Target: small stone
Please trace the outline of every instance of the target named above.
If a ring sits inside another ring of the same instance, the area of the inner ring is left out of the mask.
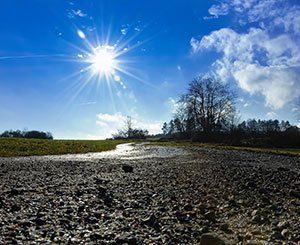
[[[230,205],[228,206],[237,207],[238,206],[237,202],[233,199],[230,199],[228,203]]]
[[[98,219],[94,217],[89,218],[87,221],[89,222],[87,223],[94,224],[98,223]]]
[[[272,235],[272,238],[277,240],[281,240],[284,239],[284,238],[279,231],[275,231]]]
[[[300,198],[300,191],[294,190],[290,190],[289,194],[291,195],[289,196],[296,198]]]
[[[132,173],[133,171],[133,167],[129,165],[123,165],[122,168],[125,173]]]
[[[75,194],[77,197],[81,197],[83,195],[83,191],[79,190],[76,190]]]
[[[23,220],[25,221],[21,221],[21,226],[23,226],[25,228],[29,227],[33,224],[29,221]]]
[[[108,180],[97,177],[94,177],[95,182],[97,185],[102,184],[107,184],[109,181]]]
[[[262,188],[259,189],[259,193],[262,194],[268,194],[268,190],[267,189],[262,187]]]
[[[200,245],[223,245],[228,244],[225,240],[216,234],[212,233],[206,233],[202,235],[200,241]]]
[[[281,231],[281,235],[284,237],[288,237],[287,236],[289,232],[288,229],[284,229]]]
[[[13,204],[10,209],[12,212],[16,212],[21,210],[21,207],[19,205]]]
[[[246,183],[246,186],[250,188],[256,188],[257,185],[256,184],[254,181],[250,181]]]
[[[212,222],[214,222],[216,220],[215,213],[211,211],[209,211],[205,213],[204,216],[206,219]]]
[[[74,208],[68,207],[66,211],[66,214],[70,214],[73,213],[74,210],[72,209]]]
[[[288,227],[288,222],[286,221],[282,221],[278,223],[277,226],[279,229],[283,229],[287,227]]]
[[[94,233],[90,235],[91,242],[92,241],[96,241],[102,239],[102,236],[101,235],[97,233]]]
[[[149,217],[143,220],[143,223],[147,225],[156,229],[159,229],[160,227],[159,222],[157,218],[154,214],[151,214]]]
[[[39,219],[35,219],[37,220],[35,221],[37,226],[42,226],[46,224],[46,221],[42,219],[38,218]]]
[[[230,233],[233,232],[229,229],[229,225],[227,223],[223,223],[220,225],[220,229],[226,233]]]
[[[127,235],[120,235],[116,237],[115,240],[116,244],[126,244],[133,245],[137,244],[137,239],[134,237]]]
[[[184,210],[187,211],[192,211],[193,210],[193,206],[191,204],[187,204],[184,206]]]
[[[3,208],[4,207],[4,203],[1,197],[0,198],[0,208]]]
[[[287,171],[289,171],[289,169],[285,167],[279,167],[276,169],[280,172]]]
[[[106,196],[107,192],[107,189],[106,188],[102,186],[98,186],[98,195],[102,197]]]
[[[10,192],[10,195],[13,196],[19,195],[23,194],[24,190],[20,189],[18,189],[12,188]]]
[[[78,208],[77,212],[80,213],[84,211],[85,207],[86,206],[80,205]]]
[[[188,222],[190,220],[190,216],[185,213],[186,212],[177,211],[176,210],[175,215],[180,222]]]
[[[267,220],[263,217],[259,215],[256,215],[252,217],[252,222],[255,224],[264,224]]]
[[[257,215],[258,214],[258,210],[253,210],[251,214],[252,217]]]
[[[201,234],[206,233],[209,231],[209,227],[208,226],[204,226],[200,228],[200,232]]]
[[[113,200],[112,196],[106,196],[103,200],[105,205],[111,207],[113,202]]]

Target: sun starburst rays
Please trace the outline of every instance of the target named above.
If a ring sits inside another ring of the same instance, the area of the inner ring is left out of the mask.
[[[64,40],[75,52],[73,56],[70,56],[69,62],[75,62],[78,70],[61,80],[66,81],[72,81],[65,90],[71,96],[69,103],[65,103],[65,110],[68,110],[72,104],[76,105],[75,100],[92,101],[110,100],[112,107],[120,105],[119,101],[123,101],[127,94],[131,93],[131,87],[130,83],[135,82],[141,82],[150,87],[154,86],[140,77],[141,73],[138,69],[136,58],[134,58],[134,54],[139,51],[139,47],[149,40],[140,40],[139,33],[135,33],[131,36],[120,35],[118,39],[114,38],[108,33],[103,33],[95,28],[95,32],[90,32],[78,31],[77,27],[77,35],[81,40],[80,44]],[[122,102],[123,107],[125,102]]]

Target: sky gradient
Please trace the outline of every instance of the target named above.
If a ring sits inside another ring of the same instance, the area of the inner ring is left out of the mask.
[[[187,0],[183,1],[91,0],[64,1],[60,0],[11,0],[1,2],[0,27],[1,31],[0,46],[0,100],[1,130],[12,129],[34,129],[52,132],[55,138],[83,139],[96,139],[108,137],[120,127],[127,115],[131,115],[136,126],[146,128],[152,133],[159,133],[164,121],[169,121],[175,109],[178,96],[185,91],[189,83],[195,76],[209,74],[231,84],[238,94],[237,107],[242,119],[254,118],[288,120],[296,125],[295,115],[298,109],[296,105],[300,94],[300,5],[298,1],[268,0],[234,0],[212,1]],[[91,64],[87,61],[97,47],[105,45],[117,53],[118,68],[107,78],[88,69]]]

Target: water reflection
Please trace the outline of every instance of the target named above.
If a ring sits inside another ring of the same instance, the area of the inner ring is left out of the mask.
[[[92,153],[78,154],[71,154],[47,156],[41,156],[19,157],[15,158],[16,161],[20,160],[24,158],[29,158],[35,160],[44,160],[67,161],[87,161],[103,159],[108,159],[129,160],[151,158],[167,158],[185,155],[189,153],[184,150],[179,148],[171,147],[155,146],[148,143],[126,143],[124,144],[117,145],[115,150],[99,152]]]

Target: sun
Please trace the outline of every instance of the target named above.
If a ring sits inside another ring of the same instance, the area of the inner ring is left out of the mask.
[[[125,39],[123,36],[114,42],[110,41],[109,35],[96,36],[89,40],[84,32],[78,29],[77,34],[83,40],[84,48],[78,47],[74,45],[80,52],[77,54],[76,61],[83,64],[82,68],[73,76],[80,75],[80,80],[84,80],[82,87],[85,87],[87,84],[96,83],[98,88],[105,82],[109,87],[114,83],[119,85],[126,90],[125,79],[129,77],[144,83],[145,81],[132,72],[137,70],[130,66],[136,62],[130,56],[126,58],[125,55],[131,51],[136,49],[145,42],[140,41],[135,44],[131,44],[135,36]]]
[[[103,76],[101,75],[109,76],[114,75],[117,67],[118,62],[116,58],[117,54],[116,56],[115,50],[113,46],[106,45],[95,47],[92,54],[90,54],[89,63],[91,63],[91,68],[92,72],[96,75]]]

